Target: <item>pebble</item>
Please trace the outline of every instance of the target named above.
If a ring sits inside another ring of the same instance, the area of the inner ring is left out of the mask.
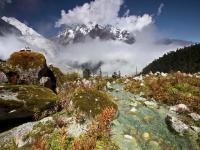
[[[135,113],[137,110],[134,106],[130,111],[131,112]]]
[[[150,138],[150,134],[146,132],[145,133],[144,132],[142,136],[145,141],[148,141]]]
[[[124,138],[131,140],[134,138],[130,135],[124,135]]]

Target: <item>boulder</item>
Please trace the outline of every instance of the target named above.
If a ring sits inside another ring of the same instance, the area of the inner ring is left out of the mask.
[[[172,106],[170,107],[170,111],[173,112],[179,113],[190,112],[189,108],[184,104],[177,104],[179,105]]]
[[[174,117],[169,115],[168,114],[165,120],[169,128],[176,132],[181,134],[188,130],[189,130],[189,128],[186,124]]]
[[[5,73],[8,79],[8,83],[13,84],[17,84],[40,85],[40,82],[39,82],[42,77],[49,77],[48,86],[45,86],[55,91],[56,87],[56,79],[53,72],[47,67],[46,60],[44,55],[40,53],[31,51],[32,50],[22,50],[18,52],[14,52],[7,61],[1,64],[0,70]]]
[[[32,117],[34,113],[53,108],[58,99],[57,95],[51,90],[47,88],[33,85],[2,85],[4,86],[0,86],[0,122],[14,119],[18,119],[23,118]]]
[[[38,82],[38,75],[40,71],[46,67],[46,60],[44,56],[42,54],[35,52],[23,50],[22,50],[18,52],[14,52],[6,62],[7,73],[11,72],[16,72],[19,76],[18,82],[20,83],[33,84],[37,84]],[[10,78],[13,76],[7,76]]]

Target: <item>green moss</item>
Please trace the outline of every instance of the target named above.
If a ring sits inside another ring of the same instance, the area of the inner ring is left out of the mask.
[[[104,138],[106,139],[99,140],[96,142],[96,146],[94,150],[119,150],[119,147],[117,146],[113,143],[111,141],[109,138]]]
[[[41,54],[36,52],[25,51],[21,51],[19,52],[14,52],[7,61],[7,65],[8,65],[15,68],[16,67],[22,68],[22,69],[26,70],[32,68],[37,68],[41,66],[45,65],[46,61],[45,57]]]
[[[32,85],[5,85],[0,87],[1,91],[5,92],[17,93],[16,97],[13,98],[15,99],[6,100],[2,98],[0,98],[0,105],[2,105],[12,107],[22,107],[22,106],[26,109],[30,111],[34,111],[37,109],[42,109],[46,104],[47,103],[55,103],[58,99],[57,95],[50,90],[50,89],[43,87]]]
[[[106,108],[107,107],[112,107],[116,109],[117,109],[117,105],[112,101],[110,96],[109,96],[105,93],[101,91],[99,91],[95,89],[77,89],[72,99],[74,106],[79,109],[79,110],[84,112],[88,115],[94,117],[102,112],[102,110]]]
[[[61,142],[63,139],[62,135],[58,132],[60,131],[55,131],[57,132],[54,132],[48,136],[48,138],[44,141],[46,141],[46,145],[50,148],[48,149],[55,150],[62,150],[62,146],[61,148],[62,143]],[[69,137],[66,137],[64,140],[64,149],[71,150],[72,150],[72,146],[73,138]]]

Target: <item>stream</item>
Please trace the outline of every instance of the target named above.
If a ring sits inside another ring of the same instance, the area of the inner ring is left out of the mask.
[[[198,146],[196,145],[196,141],[192,141],[192,139],[186,136],[182,136],[172,132],[168,129],[167,125],[165,121],[166,116],[169,112],[165,105],[160,105],[156,102],[151,100],[147,100],[138,95],[135,95],[128,92],[123,91],[123,86],[118,84],[111,85],[115,89],[109,92],[114,98],[115,102],[117,103],[119,112],[118,111],[118,116],[111,124],[111,138],[114,143],[122,150],[196,150]]]

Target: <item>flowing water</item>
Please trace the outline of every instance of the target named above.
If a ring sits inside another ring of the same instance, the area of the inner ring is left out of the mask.
[[[174,133],[169,130],[165,122],[165,118],[168,112],[167,106],[159,105],[154,101],[148,101],[138,95],[135,95],[124,91],[121,85],[113,85],[114,90],[109,93],[114,97],[115,101],[118,105],[119,113],[117,118],[112,122],[111,127],[112,141],[118,145],[120,149],[125,150],[160,150],[158,149],[165,150],[195,150],[197,149],[196,141],[193,141],[185,136],[181,136]]]

